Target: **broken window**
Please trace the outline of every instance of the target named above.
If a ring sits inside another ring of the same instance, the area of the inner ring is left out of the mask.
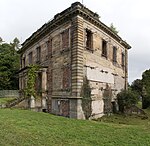
[[[37,54],[37,62],[40,62],[41,60],[41,47],[40,46],[36,48]]]
[[[102,56],[106,58],[107,58],[107,42],[104,40],[102,40]]]
[[[90,30],[86,29],[86,49],[89,50],[93,50],[93,46],[91,45],[93,45],[92,38],[92,32]]]
[[[122,53],[122,57],[121,60],[122,58],[121,64],[123,68],[125,65],[125,55],[126,54]]]
[[[70,48],[69,47],[69,29],[66,29],[66,30],[62,32],[62,49]]]
[[[116,63],[117,61],[117,49],[114,45],[113,50],[113,62]]]
[[[33,63],[32,52],[30,52],[28,56],[29,61],[28,59],[30,65],[31,64]]]

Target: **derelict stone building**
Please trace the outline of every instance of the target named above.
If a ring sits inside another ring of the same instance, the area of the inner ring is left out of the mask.
[[[43,108],[47,108],[49,112],[58,115],[74,118],[82,119],[84,118],[84,114],[82,106],[82,102],[81,91],[83,83],[83,78],[86,77],[89,81],[91,92],[91,111],[92,109],[91,118],[102,116],[108,104],[105,105],[105,98],[111,96],[112,105],[114,105],[116,96],[121,89],[125,89],[127,87],[128,69],[128,51],[131,47],[109,28],[99,20],[99,15],[93,12],[78,2],[74,3],[68,8],[60,13],[56,14],[52,20],[45,24],[35,32],[22,44],[21,55],[21,68],[19,74],[19,82],[20,90],[25,89],[27,77],[26,74],[28,69],[28,65],[33,64],[39,64],[41,68],[40,68],[35,86],[37,91],[41,91],[41,103],[37,105]],[[45,106],[43,103],[43,99],[46,104]]]

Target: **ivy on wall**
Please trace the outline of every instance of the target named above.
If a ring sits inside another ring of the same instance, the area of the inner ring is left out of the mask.
[[[31,96],[37,97],[36,96],[35,83],[37,75],[37,71],[39,70],[39,66],[37,65],[30,65],[27,73],[27,85],[25,91],[25,95],[30,97]]]

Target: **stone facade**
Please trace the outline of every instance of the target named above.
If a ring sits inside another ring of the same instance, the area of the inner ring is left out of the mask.
[[[26,85],[27,79],[26,75],[29,64],[39,64],[41,67],[38,73],[38,76],[36,84],[36,89],[41,91],[41,107],[51,113],[68,117],[80,119],[84,119],[84,113],[82,109],[82,102],[81,91],[83,83],[83,78],[86,76],[89,81],[91,89],[92,106],[92,113],[91,118],[96,118],[102,116],[105,112],[105,107],[107,107],[105,103],[105,98],[111,98],[111,102],[115,102],[116,94],[122,89],[126,89],[128,75],[127,71],[128,61],[128,50],[131,47],[109,28],[99,20],[99,16],[88,9],[78,2],[72,4],[69,8],[54,16],[54,19],[44,25],[34,33],[22,44],[22,48],[20,52],[21,56],[21,66],[19,76],[20,90],[24,90]]]

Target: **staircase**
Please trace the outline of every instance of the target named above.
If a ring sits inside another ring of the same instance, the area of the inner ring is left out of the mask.
[[[21,97],[17,98],[14,98],[16,99],[9,101],[11,102],[6,103],[5,108],[10,108],[18,104],[24,100],[25,100],[25,97]]]

